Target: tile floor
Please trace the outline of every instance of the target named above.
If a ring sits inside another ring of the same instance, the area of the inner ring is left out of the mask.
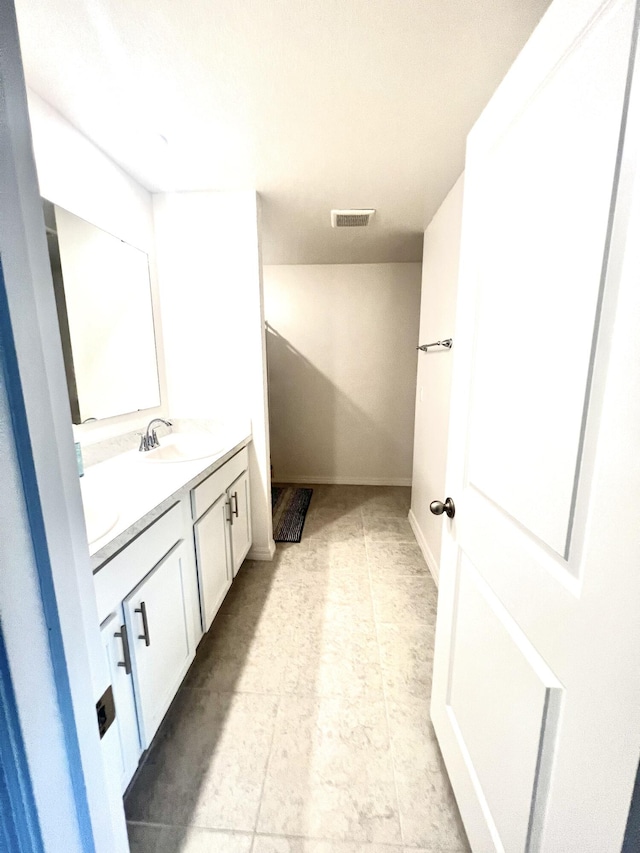
[[[419,853],[465,853],[469,850],[428,715],[437,593],[407,521],[409,488],[316,486],[300,545],[279,545],[273,564],[246,561],[234,583],[125,801],[132,853]]]

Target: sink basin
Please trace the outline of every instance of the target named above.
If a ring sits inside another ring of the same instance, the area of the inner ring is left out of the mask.
[[[222,444],[209,433],[175,433],[162,438],[161,445],[153,450],[139,453],[138,458],[145,462],[167,463],[192,461],[202,459],[214,455],[222,450]]]
[[[86,482],[81,481],[84,512],[88,543],[91,545],[111,530],[119,520],[119,511],[114,502],[105,493]]]

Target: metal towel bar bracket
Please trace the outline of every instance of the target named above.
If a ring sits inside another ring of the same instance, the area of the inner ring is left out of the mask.
[[[450,349],[453,343],[452,338],[448,338],[443,340],[432,343],[421,345],[415,349],[426,352],[430,347],[441,346]]]

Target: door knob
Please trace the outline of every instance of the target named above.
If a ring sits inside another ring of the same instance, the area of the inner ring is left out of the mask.
[[[455,514],[455,505],[453,500],[448,496],[443,503],[440,501],[433,501],[430,505],[430,511],[435,515],[442,515],[444,512],[449,518],[453,518]]]

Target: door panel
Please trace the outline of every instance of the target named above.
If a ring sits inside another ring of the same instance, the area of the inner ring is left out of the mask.
[[[184,553],[182,541],[161,561],[124,602],[130,644],[142,743],[144,749],[148,747],[193,657],[194,651],[189,649],[187,616],[182,578]]]
[[[119,744],[117,762],[120,793],[123,793],[130,781],[137,767],[141,753],[140,741],[133,689],[132,677],[121,664],[127,660],[124,644],[128,641],[126,630],[122,631],[124,620],[123,608],[121,606],[117,612],[108,618],[101,626],[101,635],[108,662],[116,712],[116,717],[113,727],[117,734]]]
[[[245,471],[229,488],[228,492],[233,510],[233,523],[231,527],[233,566],[233,576],[236,576],[251,546],[251,527],[249,481],[248,472]]]
[[[226,493],[223,493],[205,514],[194,526],[198,570],[201,594],[203,625],[204,630],[208,631],[219,608],[230,587],[232,580],[231,558],[229,536],[229,516],[230,508]]]
[[[551,734],[546,731],[547,710],[551,699],[557,706],[562,687],[532,645],[467,558],[462,556],[457,589],[455,634],[450,681],[449,708],[469,770],[473,773],[477,794],[491,832],[510,851],[525,851],[529,824],[531,803],[535,795],[536,773],[543,740]],[[483,656],[478,656],[477,649],[483,649]]]
[[[628,647],[640,643],[637,513],[640,502],[640,418],[629,424],[627,414],[640,386],[639,302],[640,250],[635,249],[640,221],[640,189],[636,184],[640,146],[640,93],[632,85],[633,123],[625,123],[625,98],[636,3],[628,0],[555,1],[468,139],[447,490],[456,503],[456,518],[444,522],[431,715],[473,851],[619,853],[640,750],[640,677]],[[622,293],[635,315],[622,307]]]
[[[564,556],[567,548],[601,275],[624,96],[628,54],[616,46],[629,43],[629,16],[619,13],[592,27],[555,67],[532,98],[508,123],[492,146],[481,154],[481,201],[484,214],[479,222],[481,250],[476,259],[478,310],[469,453],[469,481],[554,550]]]

